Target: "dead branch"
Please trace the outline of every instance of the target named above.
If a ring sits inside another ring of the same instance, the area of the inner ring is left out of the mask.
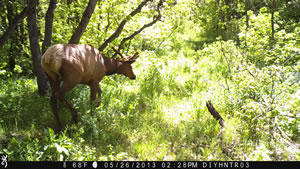
[[[144,0],[139,6],[123,19],[120,23],[118,27],[114,33],[107,39],[105,41],[98,49],[99,51],[103,51],[108,45],[110,43],[120,35],[123,30],[123,29],[125,25],[130,19],[130,18],[134,16],[141,11],[141,10],[146,4],[146,3],[150,1],[151,0]]]
[[[221,117],[219,113],[214,107],[210,100],[209,99],[206,103],[206,105],[209,111],[214,118],[218,120],[221,126],[221,127],[225,127],[225,122],[223,118]]]
[[[156,9],[158,13],[158,15],[153,17],[153,20],[150,22],[144,25],[138,30],[134,32],[134,33],[127,37],[122,40],[118,48],[119,50],[123,48],[124,43],[129,40],[133,40],[132,39],[146,28],[151,26],[156,23],[156,22],[160,20],[161,17],[160,8],[163,4],[163,2],[164,1],[160,0],[158,4]]]
[[[231,69],[230,64],[233,64],[231,63],[230,62],[225,53],[222,43],[222,42],[220,39],[221,51],[227,63],[228,67],[229,74],[230,72],[231,74]]]

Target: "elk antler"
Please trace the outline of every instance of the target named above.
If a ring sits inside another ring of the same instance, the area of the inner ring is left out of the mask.
[[[139,53],[137,51],[134,55],[129,58],[130,61],[136,60],[139,56]]]
[[[121,56],[121,58],[124,58],[125,60],[125,58],[119,50],[118,50],[113,47],[112,48],[115,52]]]

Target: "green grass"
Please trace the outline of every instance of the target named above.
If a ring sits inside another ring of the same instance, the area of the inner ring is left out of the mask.
[[[226,88],[226,76],[224,72],[227,68],[214,53],[206,56],[192,51],[187,57],[181,52],[173,56],[156,56],[150,52],[143,54],[133,67],[138,79],[132,81],[125,77],[118,75],[107,77],[101,82],[102,96],[101,106],[92,111],[90,109],[90,92],[87,86],[79,85],[67,94],[67,98],[80,114],[80,120],[78,124],[72,124],[71,113],[60,104],[60,116],[67,129],[58,133],[54,133],[53,129],[56,129],[56,123],[50,108],[49,97],[38,97],[35,79],[24,77],[13,78],[0,82],[0,108],[1,112],[0,129],[0,153],[8,153],[11,160],[299,160],[299,141],[287,141],[274,128],[274,135],[270,137],[268,126],[262,117],[269,117],[265,115],[257,117],[260,111],[253,106],[246,95],[249,89],[247,84],[242,84],[237,80],[228,80],[230,91]],[[226,127],[222,130],[218,122],[209,113],[205,105],[206,100],[211,100],[226,122]],[[279,125],[291,136],[300,138],[297,127],[299,121],[282,124],[287,121],[278,116]],[[299,107],[299,98],[293,98],[297,89],[286,95],[287,100],[291,100],[289,111],[296,111],[297,104]]]

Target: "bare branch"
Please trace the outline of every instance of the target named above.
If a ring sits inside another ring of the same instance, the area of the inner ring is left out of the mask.
[[[6,32],[4,32],[0,39],[0,48],[2,47],[9,37],[10,35],[15,29],[22,20],[26,17],[29,10],[29,6],[25,7],[21,13],[14,18],[12,22],[7,29]],[[32,3],[32,1],[29,1],[29,5],[33,4]]]
[[[229,60],[226,55],[222,44],[222,42],[220,39],[221,50],[224,57],[227,63],[228,67],[229,74],[230,72],[231,74],[231,69],[230,64],[232,63],[229,63]]]
[[[178,25],[177,25],[173,28],[172,29],[172,30],[170,34],[166,37],[163,38],[163,39],[156,48],[157,49],[159,49],[162,44],[168,39],[169,39],[178,27]]]
[[[139,6],[128,15],[127,14],[126,18],[121,21],[118,27],[114,33],[107,39],[105,41],[98,49],[100,50],[98,51],[103,51],[108,45],[110,43],[120,35],[123,30],[123,29],[125,25],[129,20],[130,18],[134,16],[141,11],[141,10],[146,4],[146,3],[150,1],[151,0],[144,0]]]
[[[134,33],[127,37],[122,40],[119,46],[119,50],[122,49],[125,42],[132,39],[146,28],[151,26],[156,23],[156,22],[160,20],[161,17],[160,8],[163,4],[163,2],[164,1],[160,0],[157,6],[158,15],[153,17],[153,20],[151,22],[144,25],[138,30],[134,32]]]

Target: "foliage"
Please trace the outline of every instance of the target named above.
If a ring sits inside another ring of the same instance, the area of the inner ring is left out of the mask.
[[[76,124],[72,124],[71,113],[61,104],[59,105],[61,118],[66,127],[62,132],[55,132],[57,127],[49,104],[50,96],[42,97],[38,95],[36,81],[32,74],[30,58],[20,54],[14,73],[7,69],[8,52],[11,47],[9,43],[1,47],[0,72],[0,153],[7,153],[10,160],[53,160],[57,161],[70,160],[230,160],[300,160],[299,141],[300,73],[299,43],[300,26],[292,12],[283,12],[291,10],[290,5],[280,1],[283,6],[277,8],[275,13],[275,39],[271,41],[271,16],[269,6],[255,1],[252,10],[244,11],[245,5],[237,1],[230,10],[224,0],[217,6],[214,1],[184,1],[178,1],[176,3],[169,1],[163,11],[163,20],[135,37],[125,48],[130,54],[135,49],[140,50],[141,56],[133,66],[137,79],[133,81],[121,75],[106,76],[101,83],[102,94],[101,105],[95,109],[90,107],[90,89],[86,86],[80,84],[67,94],[67,98],[80,114],[80,121]],[[89,43],[97,47],[114,31],[120,21],[139,1],[116,1],[100,1],[80,42]],[[67,43],[85,8],[87,1],[59,1],[56,9],[52,43]],[[150,6],[130,21],[125,27],[124,33],[110,45],[118,45],[122,39],[150,20],[154,15]],[[221,128],[218,122],[209,113],[204,104],[210,99],[225,121],[227,127]],[[41,1],[39,19],[41,34],[45,31],[43,17],[47,9],[48,1]],[[236,12],[240,16],[220,22],[217,10],[225,11],[224,16],[233,16]],[[25,53],[29,53],[28,41],[24,41],[22,49]],[[249,28],[246,24],[246,14],[249,15]],[[107,49],[106,54],[111,55]]]

